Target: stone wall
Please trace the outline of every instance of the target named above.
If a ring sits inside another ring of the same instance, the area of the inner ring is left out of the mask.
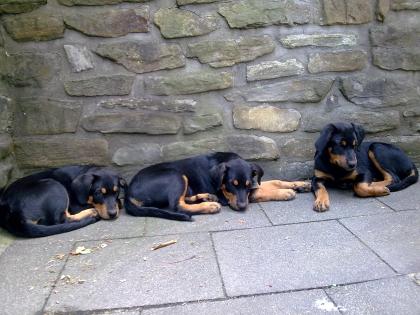
[[[0,105],[1,109],[0,166],[11,167],[14,153],[19,168],[25,171],[73,163],[94,163],[114,166],[128,176],[142,166],[210,151],[223,150],[235,151],[248,159],[257,160],[274,174],[289,178],[310,176],[314,150],[313,143],[323,125],[330,122],[346,120],[364,124],[369,138],[385,140],[401,145],[420,165],[420,6],[418,0],[239,0],[233,1],[193,0],[3,0],[0,5]],[[10,130],[13,137],[5,135]]]

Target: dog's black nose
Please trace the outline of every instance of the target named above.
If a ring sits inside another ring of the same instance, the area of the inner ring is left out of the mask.
[[[357,163],[356,161],[350,161],[348,162],[348,166],[350,169],[354,169],[356,167]]]
[[[238,202],[237,205],[238,210],[241,211],[245,211],[247,208],[247,204],[246,202],[240,203],[242,202]]]

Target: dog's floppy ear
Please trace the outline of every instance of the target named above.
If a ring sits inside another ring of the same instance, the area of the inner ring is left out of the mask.
[[[219,189],[222,185],[224,177],[228,167],[226,164],[227,163],[221,163],[214,166],[210,169],[210,176],[214,184],[216,185],[217,189]]]
[[[351,126],[352,124],[356,136],[357,142],[357,146],[359,146],[362,142],[365,136],[365,132],[363,127],[360,125],[351,123]]]
[[[319,138],[317,139],[315,143],[315,147],[316,151],[315,156],[322,154],[331,138],[332,135],[336,128],[334,124],[327,124],[323,129],[320,134]]]
[[[258,188],[261,183],[261,179],[264,174],[264,172],[262,168],[257,164],[253,163],[250,163],[250,164],[252,171],[252,189]]]
[[[91,187],[93,183],[95,177],[94,174],[83,174],[78,176],[72,181],[71,186],[72,191],[77,200],[79,204],[86,204],[87,200],[88,200]]]

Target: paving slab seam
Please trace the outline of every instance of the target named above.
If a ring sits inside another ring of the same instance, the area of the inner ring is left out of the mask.
[[[224,296],[224,297],[228,297],[228,296],[224,281],[220,266],[219,259],[214,242],[213,235],[213,233],[210,233],[210,237],[211,245],[213,251],[217,266],[219,276],[221,280],[222,288]]]
[[[341,308],[332,297],[328,294],[327,290],[324,289],[322,290],[324,293],[333,304],[338,312],[341,314],[345,314],[344,313],[341,309]]]
[[[57,277],[54,282],[48,295],[46,298],[44,303],[41,309],[41,314],[48,314],[45,310],[45,309],[50,298],[53,292],[56,287],[59,280],[60,279],[63,272],[70,257],[70,255],[66,255],[66,258],[60,270],[57,275]],[[76,243],[73,243],[71,248],[70,251],[71,252],[76,247]]]
[[[376,256],[385,264],[397,275],[402,275],[394,268],[377,253],[369,246],[359,237],[348,228],[345,224],[340,221],[342,219],[338,219],[337,222],[344,228],[348,231],[360,242],[367,248]]]
[[[195,300],[179,302],[169,303],[155,304],[151,305],[127,307],[87,310],[83,310],[71,312],[65,311],[57,311],[49,312],[43,311],[42,314],[55,315],[75,314],[80,315],[88,315],[108,313],[111,311],[139,311],[139,314],[148,309],[165,308],[201,303],[214,302],[220,302],[244,298],[282,294],[298,292],[320,290],[324,290],[329,289],[335,287],[340,287],[377,281],[408,276],[405,273],[396,275],[361,281],[338,284],[334,284],[330,285],[317,287],[288,290],[268,292],[261,293],[247,294],[235,296],[229,296],[220,298]],[[330,297],[327,293],[326,295],[331,299],[335,306],[337,306],[335,302]]]
[[[273,227],[274,225],[274,224],[270,218],[261,204],[262,203],[257,203],[260,209],[263,213],[268,221]]]
[[[384,202],[380,199],[379,198],[375,198],[375,200],[382,204],[386,207],[390,209],[395,212],[397,212],[399,211],[393,208],[389,205]]]

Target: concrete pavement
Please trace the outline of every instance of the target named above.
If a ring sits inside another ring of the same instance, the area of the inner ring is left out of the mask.
[[[78,231],[46,238],[25,240],[12,238],[5,232],[0,232],[0,314],[50,314],[54,313],[148,315],[177,314],[420,314],[420,183],[383,198],[360,199],[355,197],[348,191],[331,190],[331,209],[323,214],[312,211],[313,194],[299,194],[294,201],[252,204],[246,213],[238,213],[224,207],[220,214],[196,216],[194,222],[177,222],[151,218],[135,218],[124,215],[115,221],[102,221]],[[177,240],[175,244],[153,251],[151,246],[170,240]]]

